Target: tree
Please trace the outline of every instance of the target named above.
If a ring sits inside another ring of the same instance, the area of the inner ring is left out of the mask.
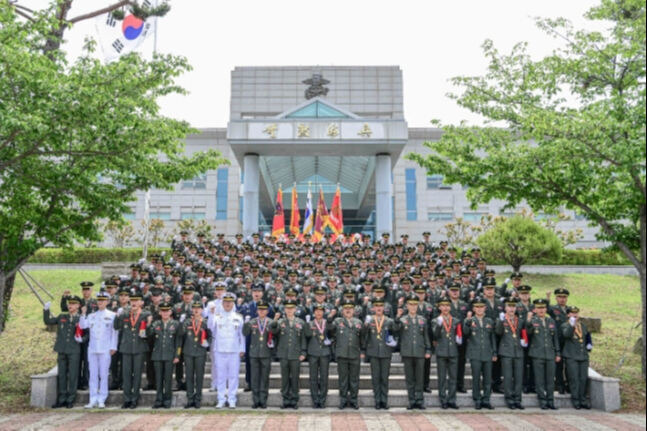
[[[142,220],[140,224],[139,234],[141,235],[141,240],[138,241],[143,244],[146,232],[148,229],[148,241],[152,246],[153,248],[157,248],[160,242],[165,234],[165,222],[160,219],[149,219],[148,227],[145,220]]]
[[[495,223],[492,228],[477,238],[477,243],[488,260],[502,261],[512,266],[514,271],[519,271],[521,266],[529,262],[545,259],[557,260],[561,257],[562,249],[562,243],[556,234],[548,229],[543,227],[531,219],[522,215],[516,215],[510,218],[503,219]]]
[[[122,248],[129,245],[135,235],[135,231],[131,222],[118,220],[116,221],[111,220],[106,223],[105,230],[113,239],[114,246],[118,248]]]
[[[184,92],[175,83],[176,76],[191,68],[185,58],[159,54],[147,61],[134,52],[108,65],[93,58],[94,41],[88,41],[84,52],[79,58],[68,61],[61,47],[64,31],[73,23],[125,6],[145,14],[163,14],[164,10],[151,10],[132,1],[121,1],[101,10],[70,19],[66,17],[72,5],[72,0],[54,0],[46,10],[34,11],[6,0],[0,0],[0,332],[4,327],[16,272],[43,245],[70,246],[76,241],[95,241],[101,239],[96,220],[120,220],[136,190],[153,188],[170,189],[179,181],[193,177],[225,162],[216,151],[210,150],[187,157],[184,153],[184,138],[192,130],[187,123],[162,116],[159,112],[158,99],[165,95]]]
[[[463,249],[468,246],[473,245],[477,236],[481,231],[481,226],[479,225],[468,222],[459,217],[455,221],[445,224],[439,231],[449,243],[458,248]]]
[[[505,200],[510,208],[524,200],[533,210],[552,214],[565,207],[585,216],[591,224],[599,227],[599,239],[609,242],[622,251],[637,269],[641,283],[643,339],[647,339],[645,332],[647,216],[645,186],[645,84],[646,60],[645,3],[638,0],[602,0],[601,4],[589,10],[585,15],[589,20],[601,21],[609,25],[606,31],[575,30],[565,19],[537,19],[538,26],[563,42],[563,46],[545,58],[534,60],[526,53],[526,44],[518,43],[509,55],[500,54],[489,40],[482,45],[490,66],[485,76],[455,77],[452,82],[463,89],[461,93],[450,95],[458,104],[483,117],[486,122],[482,128],[465,124],[443,126],[444,133],[438,141],[424,144],[432,150],[430,155],[409,154],[408,158],[416,161],[431,174],[443,174],[445,183],[461,183],[469,187],[467,194],[473,205],[496,198]],[[645,349],[643,345],[642,370],[645,376]]]

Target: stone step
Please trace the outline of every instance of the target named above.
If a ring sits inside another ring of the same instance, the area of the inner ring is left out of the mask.
[[[404,375],[390,375],[389,382],[389,387],[393,389],[406,389],[406,384]],[[269,388],[278,390],[281,386],[281,376],[278,372],[277,374],[270,374]],[[360,389],[372,389],[371,375],[360,375]],[[330,389],[339,389],[338,375],[329,374],[328,384]],[[300,387],[305,388],[309,388],[309,373],[300,374]],[[435,375],[431,375],[430,380],[430,387],[433,389],[438,389],[438,379]],[[205,374],[203,382],[203,387],[207,388],[211,387],[211,374]],[[469,390],[472,386],[472,381],[471,376],[465,375],[465,388]],[[246,385],[244,373],[239,376],[239,387],[244,388]],[[147,379],[144,375],[142,378],[142,387],[147,387]]]
[[[403,389],[394,389],[389,391],[389,405],[396,408],[401,407],[406,407],[408,403],[407,391]],[[358,399],[360,407],[373,408],[374,404],[373,392],[369,389],[364,389],[359,391]],[[150,408],[155,401],[155,391],[142,391],[138,405],[143,408]],[[237,406],[241,408],[249,408],[252,404],[252,394],[239,389],[237,395],[238,399]],[[123,402],[123,396],[122,391],[111,391],[106,403],[107,407],[119,407]],[[269,389],[268,407],[277,408],[281,406],[282,400],[279,389]],[[217,403],[217,394],[204,389],[202,397],[202,406],[212,408]],[[431,393],[424,393],[425,406],[439,408],[440,404],[437,391]],[[559,408],[571,408],[570,396],[555,393],[555,405]],[[473,402],[471,394],[457,394],[457,404],[461,407],[473,408]],[[173,392],[172,401],[172,406],[181,408],[186,402],[186,392]],[[300,389],[299,407],[311,407],[312,403],[308,389]],[[339,403],[339,397],[338,390],[329,390],[327,400],[327,407],[336,408]],[[496,408],[506,407],[503,394],[491,394],[491,404]],[[538,401],[536,395],[523,395],[523,405],[527,407],[538,407]],[[79,391],[76,404],[80,406],[88,403],[88,391]]]

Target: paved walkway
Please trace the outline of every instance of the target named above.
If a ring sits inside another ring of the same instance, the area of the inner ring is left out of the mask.
[[[589,412],[560,411],[547,413],[536,409],[514,414],[503,411],[491,413],[463,413],[451,414],[435,411],[411,413],[405,410],[386,413],[370,412],[325,412],[321,413],[306,409],[291,413],[246,411],[237,413],[227,412],[215,412],[210,407],[209,414],[188,413],[183,410],[174,410],[165,413],[139,412],[127,413],[116,410],[101,412],[86,412],[79,410],[21,414],[0,415],[0,430],[181,430],[291,431],[301,429],[312,431],[343,430],[353,431],[372,430],[398,431],[415,430],[543,430],[594,431],[617,430],[646,430],[645,414],[613,414],[593,411]]]

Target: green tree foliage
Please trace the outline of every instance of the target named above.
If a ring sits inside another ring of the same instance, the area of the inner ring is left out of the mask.
[[[520,215],[516,215],[512,217],[500,220],[475,240],[488,260],[502,261],[512,266],[514,271],[519,271],[522,265],[528,262],[536,261],[540,259],[549,259],[557,261],[561,258],[562,250],[562,243],[556,234],[548,229],[543,227],[531,219]]]
[[[67,15],[73,0],[56,0],[43,11],[32,11],[7,0],[0,0],[0,332],[4,326],[4,318],[11,295],[15,273],[43,245],[70,246],[76,241],[94,241],[100,238],[97,220],[120,220],[136,190],[153,188],[170,189],[179,181],[192,178],[225,162],[217,151],[211,150],[185,156],[183,139],[192,130],[187,123],[162,116],[159,111],[158,99],[168,94],[183,93],[183,89],[176,85],[175,79],[191,67],[183,57],[157,54],[149,62],[134,52],[106,65],[92,56],[94,42],[88,41],[84,55],[72,61],[66,60],[61,44],[64,29],[84,17],[68,20]]]
[[[542,59],[534,60],[526,53],[526,44],[519,42],[507,56],[498,52],[491,41],[486,41],[483,46],[489,65],[486,75],[453,78],[453,83],[462,89],[462,93],[449,95],[461,106],[481,115],[486,121],[485,127],[474,127],[464,124],[443,126],[444,133],[438,141],[425,144],[433,151],[428,155],[411,154],[407,156],[427,169],[429,174],[442,174],[446,183],[461,183],[470,187],[466,193],[473,204],[497,198],[505,200],[511,208],[524,201],[535,211],[553,214],[565,207],[585,216],[592,224],[600,228],[599,238],[609,242],[622,251],[637,269],[641,280],[643,308],[643,339],[647,339],[645,331],[645,296],[647,221],[645,178],[646,143],[645,138],[646,105],[645,88],[646,60],[645,2],[640,0],[602,0],[600,4],[586,12],[587,19],[606,25],[606,31],[577,30],[565,19],[537,19],[538,26],[563,42],[562,48]],[[645,353],[643,347],[643,375],[645,370]]]

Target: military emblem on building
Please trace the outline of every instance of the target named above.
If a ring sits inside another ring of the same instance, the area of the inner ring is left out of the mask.
[[[319,96],[326,96],[329,90],[329,89],[323,86],[330,83],[330,81],[323,78],[322,74],[317,73],[313,73],[312,78],[307,79],[301,82],[310,86],[305,90],[305,98],[309,100],[310,99]]]

